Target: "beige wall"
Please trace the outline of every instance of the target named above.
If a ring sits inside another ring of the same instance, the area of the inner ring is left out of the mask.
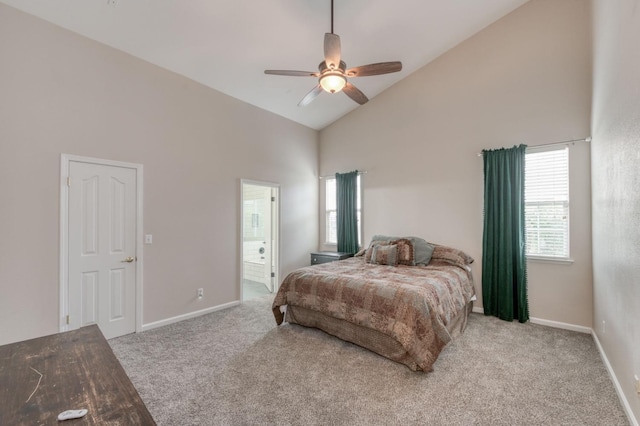
[[[592,129],[593,133],[592,153],[594,301],[594,329],[610,363],[637,423],[640,419],[640,397],[634,390],[634,374],[640,376],[640,253],[640,114],[640,51],[637,46],[640,39],[640,0],[594,0],[594,72]]]
[[[154,234],[154,244],[144,248],[144,324],[239,300],[240,245],[239,196],[241,178],[280,183],[281,187],[281,275],[307,263],[309,251],[317,249],[318,195],[318,173],[317,132],[234,99],[169,72],[0,4],[0,231],[0,344],[57,332],[59,320],[59,178],[61,153],[144,164],[144,233]],[[204,287],[205,298],[198,302],[195,296],[197,287]]]
[[[588,136],[590,131],[591,67],[590,2],[579,0],[533,0],[456,47],[321,132],[320,139],[320,175],[357,169],[369,172],[362,178],[365,245],[373,234],[416,235],[433,242],[463,249],[476,259],[473,270],[479,297],[481,292],[483,181],[482,159],[476,155],[484,148],[510,147],[522,143],[533,145]],[[570,149],[571,185],[571,243],[573,264],[529,263],[530,312],[532,317],[586,327],[592,326],[592,300],[589,144],[582,143]],[[320,237],[323,241],[324,227],[321,223]]]

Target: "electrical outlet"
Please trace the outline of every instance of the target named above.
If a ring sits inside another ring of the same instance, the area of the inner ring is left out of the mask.
[[[204,293],[203,288],[198,288],[197,293],[197,295],[198,299],[202,299],[204,295]]]
[[[637,374],[634,376],[635,382],[635,388],[638,395],[639,397],[640,395],[640,379]]]

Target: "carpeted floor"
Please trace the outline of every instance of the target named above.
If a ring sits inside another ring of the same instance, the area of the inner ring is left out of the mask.
[[[443,351],[430,374],[412,372],[404,366],[318,331],[294,325],[276,327],[270,307],[273,296],[269,295],[247,302],[240,306],[145,332],[110,340],[110,344],[159,425],[565,425],[629,425],[591,335],[528,324],[510,323],[472,313],[466,332]]]

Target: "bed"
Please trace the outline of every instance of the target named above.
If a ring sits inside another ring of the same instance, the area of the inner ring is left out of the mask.
[[[334,336],[361,346],[387,358],[405,365],[414,371],[432,372],[433,365],[444,346],[461,334],[465,329],[475,296],[470,264],[474,259],[459,250],[429,243],[416,237],[402,238],[375,236],[368,248],[355,256],[344,260],[301,268],[289,274],[282,283],[273,302],[273,312],[278,326],[284,322],[317,328]],[[425,263],[424,244],[432,250]]]

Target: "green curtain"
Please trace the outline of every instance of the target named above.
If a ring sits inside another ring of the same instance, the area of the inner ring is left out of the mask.
[[[485,315],[491,315],[510,322],[517,318],[520,323],[529,320],[525,247],[524,182],[524,167],[526,144],[509,149],[483,150],[484,168],[484,221],[483,244],[482,279],[483,306]]]
[[[358,170],[352,172],[340,174],[336,172],[337,224],[337,250],[341,252],[356,253],[359,248],[358,239],[357,216],[357,184]]]

